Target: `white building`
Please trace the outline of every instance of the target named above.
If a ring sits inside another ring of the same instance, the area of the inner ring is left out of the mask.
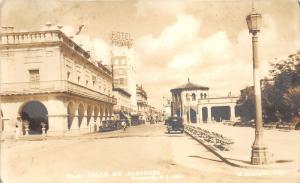
[[[59,30],[46,30],[48,31],[0,33],[0,89],[1,105],[4,121],[2,119],[4,134],[9,137],[14,133],[16,124],[20,127],[22,135],[28,134],[41,133],[42,124],[46,125],[47,135],[53,135],[58,134],[62,135],[73,132],[90,132],[92,128],[95,131],[104,119],[111,118],[113,107],[117,100],[112,97],[112,71],[99,63],[93,60],[88,52],[84,50]]]
[[[177,116],[182,117],[184,122],[189,123],[199,123],[217,121],[224,121],[226,120],[235,121],[237,116],[236,112],[236,108],[238,97],[231,96],[221,97],[213,97],[209,95],[209,88],[204,86],[198,85],[191,83],[189,79],[186,84],[182,85],[171,90],[173,107],[172,108],[172,116],[176,114]]]

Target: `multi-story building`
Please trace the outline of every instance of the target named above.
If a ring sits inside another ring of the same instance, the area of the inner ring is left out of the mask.
[[[137,84],[136,86],[137,102],[138,115],[141,117],[139,118],[145,122],[146,122],[147,118],[147,104],[148,106],[147,99],[147,94],[145,90],[143,89],[142,85],[138,86]]]
[[[124,90],[130,94],[131,95],[130,100],[131,115],[132,114],[137,114],[137,110],[136,87],[136,81],[135,58],[135,54],[134,50],[132,46],[132,39],[131,39],[129,34],[127,33],[117,32],[113,32],[112,35],[112,43],[111,60],[113,69],[114,87],[115,88],[119,88]]]
[[[150,124],[148,123],[152,124],[160,122],[163,120],[162,117],[162,111],[150,105],[147,105],[147,115],[146,119],[147,118],[146,122],[148,122],[145,124]]]
[[[162,112],[163,120],[165,120],[169,117],[171,116],[171,99],[167,97],[163,97],[163,108]]]
[[[114,115],[115,119],[119,120],[121,119],[125,119],[130,120],[131,106],[130,100],[131,94],[124,90],[125,89],[119,88],[113,88],[114,99],[115,98],[117,99],[117,103],[114,107]]]
[[[48,135],[61,134],[65,134],[71,132],[87,132],[97,129],[103,119],[111,118],[114,104],[116,104],[116,100],[112,94],[112,81],[113,83],[112,71],[92,58],[88,52],[84,50],[59,30],[48,30],[44,31],[0,33],[0,77],[0,92],[2,113],[5,120],[3,126],[4,134],[9,135],[13,134],[17,125],[23,135],[38,133],[42,133],[42,125],[46,128]]]

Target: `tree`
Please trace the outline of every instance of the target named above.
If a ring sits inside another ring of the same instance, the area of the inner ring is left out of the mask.
[[[273,69],[269,71],[273,79],[264,79],[262,83],[262,103],[263,115],[264,121],[282,121],[280,120],[291,122],[299,119],[300,105],[300,50],[296,54],[290,55],[287,59],[283,59],[272,65]],[[247,87],[241,90],[241,95],[239,101],[238,100],[241,119],[245,120],[249,120],[254,119],[255,115],[255,103],[253,87]]]
[[[300,53],[299,50],[296,54],[290,55],[288,59],[284,59],[272,65],[274,67],[270,72],[274,79],[274,85],[272,90],[273,92],[273,98],[268,97],[272,102],[275,109],[279,111],[283,119],[283,120],[290,121],[297,116],[299,111],[299,107],[296,102],[299,101],[295,98],[299,97],[299,92],[298,88],[300,87]]]
[[[253,86],[249,86],[241,90],[241,94],[239,99],[238,102],[238,108],[237,108],[241,117],[241,120],[244,121],[249,121],[255,118],[255,103],[254,88]]]

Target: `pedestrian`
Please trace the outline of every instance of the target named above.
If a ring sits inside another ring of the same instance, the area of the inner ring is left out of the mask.
[[[126,129],[126,122],[124,121],[123,120],[121,124],[123,128],[123,131],[127,130]]]
[[[19,126],[18,125],[14,126],[16,127],[15,132],[15,138],[16,140],[19,139]]]

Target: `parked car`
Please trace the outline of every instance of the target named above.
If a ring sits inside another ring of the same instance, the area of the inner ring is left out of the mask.
[[[167,129],[168,133],[179,131],[181,133],[183,133],[184,129],[184,126],[181,118],[177,117],[171,117],[166,120]]]
[[[101,127],[100,125],[99,130],[100,132],[111,131],[119,129],[117,127],[117,123],[113,120],[105,120],[107,121],[103,121]]]

